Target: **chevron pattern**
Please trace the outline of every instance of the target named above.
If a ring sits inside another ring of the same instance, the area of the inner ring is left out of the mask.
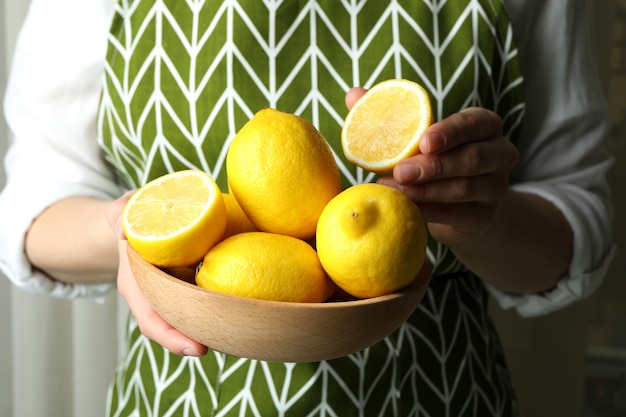
[[[402,77],[419,81],[430,92],[437,120],[470,105],[492,108],[504,118],[506,135],[515,142],[523,116],[522,80],[512,33],[502,6],[498,0],[222,0],[119,0],[112,23],[98,123],[101,146],[110,163],[128,187],[136,187],[164,173],[187,168],[198,168],[210,173],[222,187],[226,187],[224,161],[231,138],[258,109],[269,106],[301,115],[314,122],[332,146],[346,186],[375,180],[375,176],[349,164],[341,153],[339,136],[345,114],[344,93],[353,85],[368,87],[383,79]],[[510,416],[513,405],[507,373],[497,339],[485,314],[487,297],[480,281],[468,274],[447,248],[432,241],[427,252],[438,276],[417,312],[396,334],[369,349],[341,359],[313,364],[273,364],[241,359],[214,352],[199,360],[173,356],[141,336],[132,318],[129,323],[128,353],[111,388],[109,415],[120,416],[488,416]]]

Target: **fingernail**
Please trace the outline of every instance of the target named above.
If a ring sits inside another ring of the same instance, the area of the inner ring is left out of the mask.
[[[199,357],[200,355],[197,351],[192,348],[188,348],[190,347],[183,349],[182,353],[184,356]]]
[[[418,180],[421,174],[421,169],[417,165],[410,163],[400,163],[395,167],[393,172],[393,176],[395,180],[398,184],[407,184],[412,182]]]

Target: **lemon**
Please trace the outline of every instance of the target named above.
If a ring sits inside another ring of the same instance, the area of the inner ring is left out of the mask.
[[[223,239],[239,233],[257,231],[256,227],[252,223],[243,211],[234,196],[228,193],[223,193],[223,196],[226,207],[227,221],[226,229],[223,235]]]
[[[259,111],[243,126],[233,139],[228,151],[226,164],[229,187],[232,193],[251,222],[261,231],[283,234],[303,239],[308,239],[314,236],[318,218],[328,201],[341,191],[342,186],[339,171],[329,145],[317,129],[308,121],[301,117],[274,109],[266,108]]]
[[[318,223],[316,244],[319,258],[324,268],[335,284],[346,292],[358,298],[370,298],[395,292],[411,283],[418,274],[425,260],[427,236],[426,226],[418,208],[405,194],[393,188],[378,184],[360,184],[348,188],[330,201],[322,213]]]
[[[393,79],[378,83],[359,98],[346,117],[342,130],[341,139],[344,154],[348,160],[358,166],[370,171],[380,173],[391,172],[398,162],[418,152],[421,134],[433,123],[433,115],[429,95],[421,85],[412,81],[401,79]]]
[[[122,213],[122,225],[129,243],[145,260],[159,267],[170,268],[190,266],[198,263],[213,245],[221,240],[226,226],[226,210],[224,200],[218,186],[208,174],[195,170],[186,170],[164,175],[149,182],[140,188],[131,196]]]
[[[206,255],[196,277],[197,285],[206,289],[243,297],[267,300],[312,303],[325,301],[332,293],[334,286],[325,273],[313,248],[302,240],[288,236],[263,232],[249,232],[235,235],[224,240],[210,250]]]

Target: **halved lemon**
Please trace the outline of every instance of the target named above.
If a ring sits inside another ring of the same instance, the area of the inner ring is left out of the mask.
[[[392,79],[378,83],[359,98],[346,117],[342,131],[341,140],[344,154],[349,161],[366,170],[379,173],[391,172],[397,163],[419,151],[419,140],[424,130],[434,122],[430,98],[427,91],[418,83],[403,79]]]
[[[185,170],[164,175],[149,182],[137,190],[128,201],[122,215],[122,225],[130,245],[147,261],[159,267],[171,268],[194,265],[201,261],[208,250],[221,240],[225,230],[227,220],[226,209],[222,194],[217,184],[208,174],[198,170]]]

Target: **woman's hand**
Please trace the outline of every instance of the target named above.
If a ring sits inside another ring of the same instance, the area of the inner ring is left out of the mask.
[[[432,237],[450,248],[463,263],[484,280],[504,291],[518,293],[535,293],[549,290],[567,273],[573,250],[572,231],[562,212],[547,200],[537,195],[511,190],[507,177],[519,158],[514,144],[503,138],[501,120],[495,112],[480,108],[468,108],[431,125],[420,138],[420,153],[398,163],[391,176],[379,179],[380,183],[399,189],[412,199],[419,207]],[[366,90],[354,87],[346,94],[346,103],[349,109]]]
[[[401,162],[394,168],[393,177],[380,178],[379,182],[399,189],[418,204],[433,237],[444,244],[454,246],[480,238],[491,225],[502,202],[509,193],[508,175],[518,159],[517,149],[503,137],[501,120],[498,115],[488,110],[479,108],[468,108],[430,126],[420,139],[420,153]]]
[[[127,303],[138,324],[140,330],[144,336],[160,344],[167,349],[176,354],[187,356],[201,356],[207,353],[207,347],[182,334],[163,320],[147,301],[137,284],[129,265],[126,251],[128,243],[121,226],[121,214],[126,203],[132,194],[132,190],[110,204],[107,216],[109,224],[119,238],[118,248],[119,252],[119,265],[117,282],[118,290]]]
[[[378,182],[401,190],[418,205],[433,237],[444,244],[451,245],[461,244],[479,237],[490,227],[501,203],[509,192],[508,175],[518,159],[516,147],[502,137],[502,121],[496,113],[481,108],[468,108],[432,125],[425,131],[420,140],[420,153],[401,162],[393,169],[393,176],[381,178]],[[354,87],[346,96],[346,103],[349,109],[366,90]]]

